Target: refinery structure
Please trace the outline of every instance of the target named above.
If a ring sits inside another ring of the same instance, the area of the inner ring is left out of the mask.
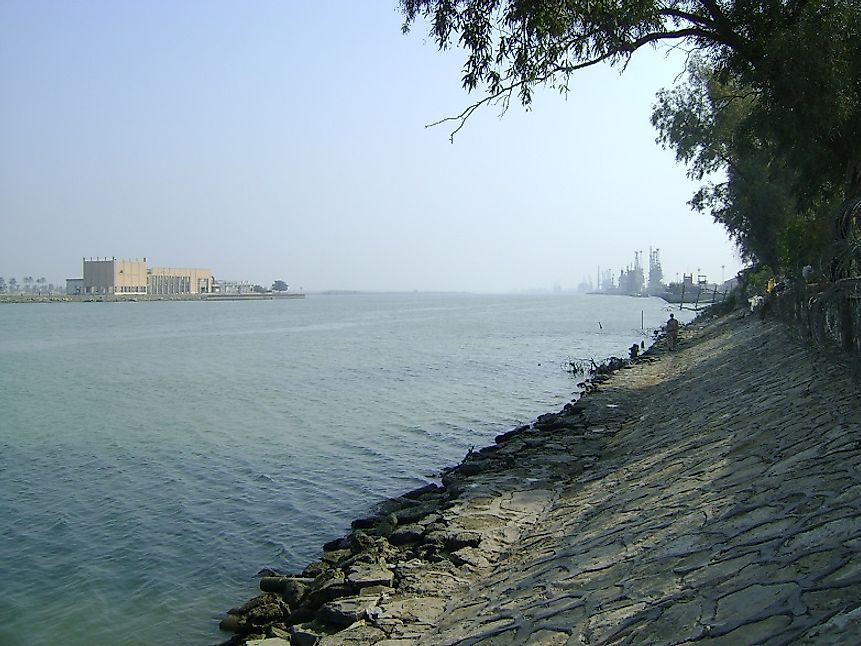
[[[598,280],[596,293],[638,296],[658,296],[675,303],[680,298],[684,298],[685,294],[689,296],[697,291],[709,289],[715,291],[720,288],[717,284],[709,283],[706,276],[700,273],[683,274],[682,280],[668,284],[664,282],[664,275],[660,259],[660,249],[649,249],[648,274],[643,260],[644,253],[640,251],[634,253],[634,262],[623,269],[615,276],[613,270],[598,268]]]

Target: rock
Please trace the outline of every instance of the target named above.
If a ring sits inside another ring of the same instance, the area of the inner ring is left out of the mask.
[[[437,526],[441,522],[443,517],[439,513],[433,512],[432,513],[422,518],[418,523],[426,528],[433,526]]]
[[[376,525],[368,532],[374,536],[383,537],[388,537],[397,525],[397,518],[393,512],[378,519]]]
[[[579,400],[578,401],[569,403],[564,406],[563,410],[566,414],[571,415],[575,414],[580,415],[584,412]]]
[[[356,519],[351,522],[351,527],[354,529],[371,529],[380,522],[380,518],[381,517],[377,516]]]
[[[394,577],[393,573],[386,568],[380,565],[366,565],[362,564],[351,567],[348,572],[346,579],[348,582],[358,589],[374,586],[382,586],[391,587],[393,583]]]
[[[291,638],[291,642],[292,646],[316,646],[323,635],[315,630],[307,624],[292,625],[289,630]]]
[[[353,597],[340,599],[323,604],[317,612],[317,618],[322,623],[343,628],[349,626],[358,621],[366,617],[366,611],[377,606],[377,598],[373,597]]]
[[[458,475],[467,477],[477,475],[486,469],[486,462],[475,460],[470,460],[472,461],[461,464],[456,470]]]
[[[409,499],[416,499],[420,498],[426,494],[438,492],[440,488],[436,483],[431,483],[429,484],[418,488],[404,494],[403,493],[403,497]]]
[[[379,515],[385,515],[402,509],[405,505],[398,499],[388,499],[376,505],[376,510]],[[415,500],[403,499],[407,500],[409,504],[416,504]]]
[[[241,631],[244,627],[244,623],[239,615],[227,613],[219,624],[219,629],[223,631],[236,633]]]
[[[279,603],[273,602],[260,605],[248,612],[245,618],[248,623],[257,626],[264,626],[271,623],[282,622],[289,614],[289,609]]]
[[[331,565],[335,565],[353,556],[353,552],[349,549],[339,549],[332,551],[325,551],[322,556],[322,561]]]
[[[454,533],[449,533],[446,538],[446,547],[449,551],[453,552],[466,547],[478,547],[481,541],[482,537],[478,532],[470,531],[462,531]]]
[[[353,532],[350,536],[350,543],[352,551],[357,554],[361,552],[375,552],[380,551],[384,546],[380,544],[385,540],[374,536],[360,530]]]
[[[424,504],[417,506],[403,509],[393,514],[396,519],[398,525],[405,525],[412,524],[417,522],[426,516],[436,511],[436,505]]]
[[[303,571],[302,574],[303,577],[315,579],[329,569],[329,565],[321,561],[320,561],[309,564]]]
[[[414,524],[396,528],[389,537],[389,541],[394,545],[405,545],[411,543],[416,543],[421,541],[424,533],[424,526]]]
[[[283,583],[282,594],[284,598],[291,607],[296,607],[302,602],[310,586],[314,583],[314,579],[286,578]]]
[[[268,637],[263,639],[257,639],[246,641],[246,646],[290,646],[292,642],[280,637]]]
[[[245,615],[257,606],[269,603],[276,602],[278,598],[274,594],[266,593],[251,599],[241,606],[241,607],[228,610],[228,614]]]
[[[531,425],[522,425],[511,430],[496,436],[495,439],[495,444],[502,444],[508,441],[515,435],[525,431],[529,429]]]
[[[346,537],[342,537],[328,542],[324,544],[323,549],[324,552],[330,552],[338,550],[347,549],[349,546],[349,542]]]
[[[341,570],[336,569],[327,571],[316,579],[308,592],[309,602],[313,607],[342,595],[338,595],[338,590],[346,587],[346,580],[344,574]]]
[[[370,644],[377,644],[387,641],[387,636],[385,632],[378,628],[363,622],[358,622],[344,630],[331,635],[324,636],[319,645],[320,646],[366,646]]]
[[[303,605],[293,610],[287,623],[292,626],[296,625],[305,624],[313,621],[316,613],[316,608],[311,608],[305,605]]]
[[[446,599],[438,597],[427,596],[425,597],[414,597],[387,602],[381,605],[379,613],[374,619],[381,625],[386,624],[391,625],[392,620],[402,623],[422,623],[433,626],[438,616],[445,610]]]
[[[289,642],[290,638],[290,634],[288,629],[282,628],[276,625],[274,625],[269,627],[268,632],[271,637],[276,637],[281,638]]]
[[[315,608],[331,600],[348,596],[353,593],[353,588],[345,582],[340,583],[330,583],[321,588],[309,592],[306,597],[305,603],[311,607]]]
[[[430,526],[429,526],[423,538],[426,545],[432,546],[438,549],[444,548],[448,540],[449,536],[448,531],[443,527],[435,524]]]
[[[276,569],[268,568],[262,568],[257,574],[257,576],[262,577],[284,576],[282,575],[286,574]]]
[[[314,582],[315,579],[280,575],[281,576],[262,577],[259,582],[260,591],[283,594],[289,589],[294,590],[297,584],[301,584],[306,587]]]
[[[464,547],[451,553],[451,558],[452,562],[459,566],[468,565],[475,567],[486,567],[490,565],[488,559],[477,549],[473,547]]]
[[[278,576],[265,576],[260,579],[259,584],[260,590],[264,592],[270,592],[279,593],[283,590],[282,577]]]
[[[382,585],[375,585],[362,588],[357,592],[358,596],[370,596],[378,598],[388,597],[395,593],[395,588]]]

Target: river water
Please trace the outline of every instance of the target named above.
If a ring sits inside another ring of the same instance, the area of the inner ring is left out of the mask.
[[[567,359],[616,356],[668,317],[663,300],[607,296],[412,294],[316,296],[290,301],[13,304],[0,309],[0,645],[215,644],[228,637],[216,629],[224,610],[256,595],[256,572],[266,566],[297,572],[319,556],[322,543],[345,534],[352,519],[367,514],[376,502],[434,480],[440,468],[458,462],[470,447],[491,444],[495,435],[571,401],[578,381],[564,370]]]

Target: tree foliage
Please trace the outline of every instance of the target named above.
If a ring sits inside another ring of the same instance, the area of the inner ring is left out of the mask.
[[[856,235],[861,214],[861,3],[856,0],[401,0],[405,31],[420,20],[428,22],[431,35],[441,49],[457,45],[465,50],[462,83],[467,90],[483,89],[484,95],[455,117],[455,134],[478,107],[497,100],[507,107],[512,97],[529,106],[536,86],[547,85],[565,91],[572,73],[603,62],[624,65],[637,50],[662,43],[678,45],[694,55],[694,83],[659,98],[658,124],[664,144],[675,148],[679,157],[690,164],[691,175],[701,177],[725,169],[729,181],[700,190],[693,202],[725,223],[749,256],[780,262],[781,249],[805,226],[821,226],[821,213],[839,193],[843,202],[829,234],[838,243]]]
[[[658,143],[675,150],[677,159],[687,164],[689,177],[696,180],[707,180],[689,203],[695,210],[709,214],[726,228],[748,260],[795,271],[814,260],[818,250],[827,245],[830,220],[839,201],[839,193],[833,177],[814,194],[810,188],[802,198],[795,190],[800,184],[800,173],[781,153],[767,135],[752,122],[758,106],[757,94],[748,88],[721,83],[714,72],[697,57],[689,65],[688,83],[659,93],[651,121],[659,132]],[[724,181],[712,179],[717,172]]]

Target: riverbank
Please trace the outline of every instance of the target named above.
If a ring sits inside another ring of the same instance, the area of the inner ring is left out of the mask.
[[[510,644],[618,643],[757,642],[772,638],[781,643],[799,639],[817,643],[856,643],[861,613],[861,453],[861,406],[845,370],[802,348],[777,324],[735,314],[683,328],[679,350],[667,354],[661,341],[636,365],[597,379],[590,395],[517,431],[499,436],[495,445],[473,453],[442,477],[442,486],[421,489],[384,504],[377,517],[356,521],[349,537],[326,544],[322,559],[295,577],[267,571],[259,583],[267,592],[225,616],[223,627],[239,631],[230,643],[269,637],[267,644],[432,644],[481,643]]]

